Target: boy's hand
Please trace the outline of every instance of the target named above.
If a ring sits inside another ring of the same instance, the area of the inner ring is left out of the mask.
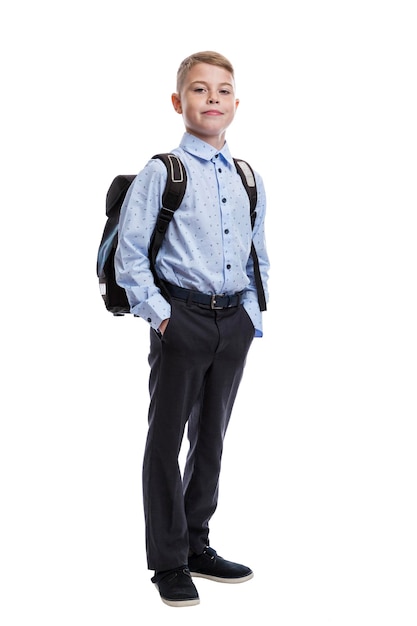
[[[169,318],[168,318],[164,320],[163,320],[158,328],[158,329],[162,336],[163,335],[169,322]]]

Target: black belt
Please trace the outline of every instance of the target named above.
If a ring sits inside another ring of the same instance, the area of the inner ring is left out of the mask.
[[[164,282],[165,287],[171,296],[193,303],[207,306],[209,308],[215,310],[239,306],[241,293],[231,295],[217,294],[211,295],[187,289]]]

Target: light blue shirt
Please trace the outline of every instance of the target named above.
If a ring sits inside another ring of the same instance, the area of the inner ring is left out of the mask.
[[[262,316],[258,303],[250,250],[252,237],[258,256],[266,297],[269,263],[265,241],[264,227],[266,204],[264,187],[261,177],[255,172],[258,195],[256,223],[252,232],[249,211],[249,200],[226,143],[220,151],[190,134],[185,133],[179,148],[173,150],[185,166],[188,179],[186,192],[182,203],[172,219],[157,257],[156,268],[158,275],[171,284],[209,294],[233,294],[243,291],[242,302],[254,325],[256,336],[262,336]],[[149,264],[148,249],[151,236],[161,204],[161,200],[167,177],[165,165],[158,159],[151,159],[136,177],[127,194],[121,210],[119,225],[119,242],[115,257],[116,280],[126,291],[132,313],[145,319],[156,330],[163,320],[170,317],[171,307],[155,284]]]

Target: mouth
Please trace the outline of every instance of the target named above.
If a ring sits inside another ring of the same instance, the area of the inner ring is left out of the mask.
[[[220,110],[206,110],[208,111],[204,111],[203,114],[209,116],[220,116],[224,114],[219,111]]]

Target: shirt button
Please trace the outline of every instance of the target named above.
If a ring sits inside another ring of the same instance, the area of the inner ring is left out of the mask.
[[[151,318],[148,317],[147,320],[150,324],[152,320],[151,319]]]
[[[222,171],[222,169],[220,168],[218,168],[218,172],[221,173]]]
[[[231,265],[230,264],[226,264],[228,265],[226,266],[229,271],[231,269]]]
[[[224,233],[227,234],[229,234],[229,229],[225,229]]]
[[[227,202],[227,199],[226,198],[222,198],[222,202],[225,203]]]
[[[215,154],[215,158],[218,158],[219,154]]]

